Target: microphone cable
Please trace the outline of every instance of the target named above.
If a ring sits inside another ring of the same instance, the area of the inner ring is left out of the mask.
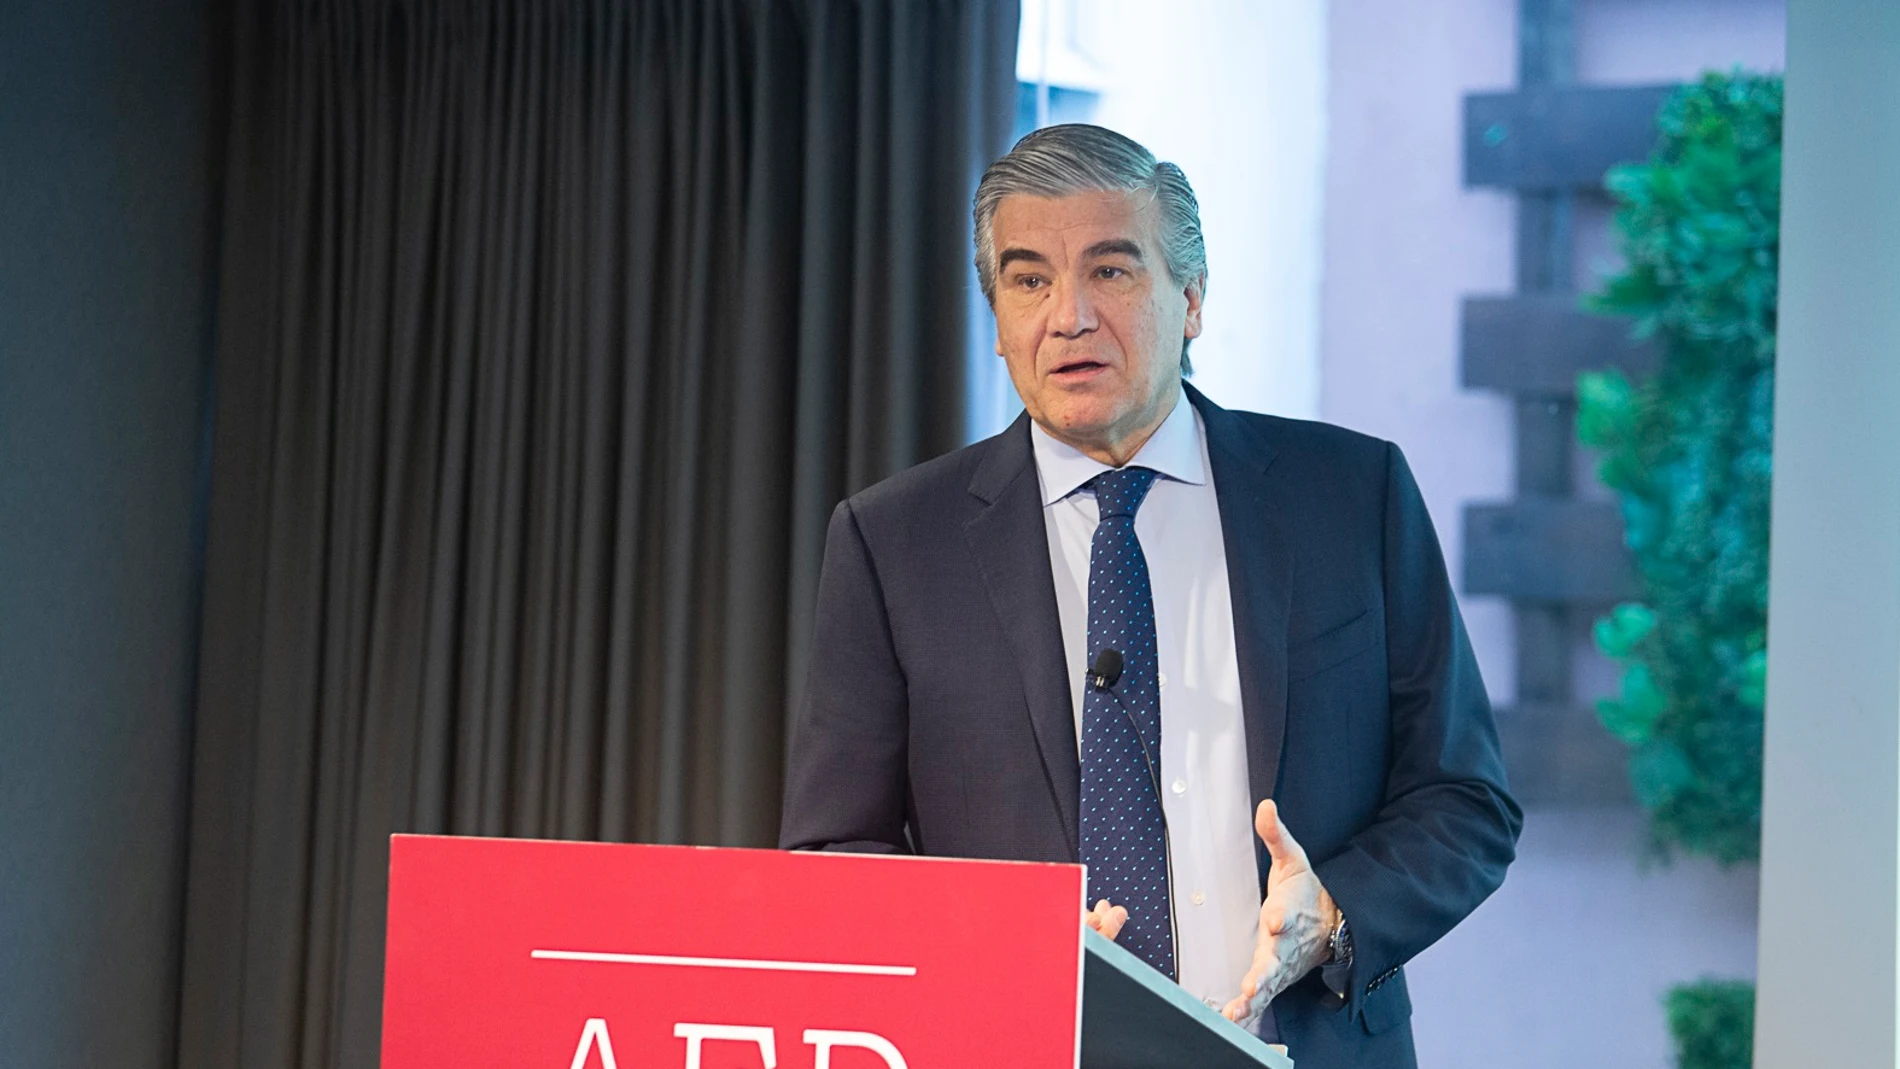
[[[1157,765],[1138,723],[1114,689],[1123,672],[1124,660],[1120,650],[1105,647],[1098,655],[1088,674],[1090,688],[1109,697],[1123,713],[1134,732],[1148,770],[1162,824],[1169,909],[1169,924],[1174,956],[1174,982],[1179,982],[1180,941],[1176,913],[1176,903],[1171,834],[1160,783]],[[1157,722],[1161,712],[1157,708]]]

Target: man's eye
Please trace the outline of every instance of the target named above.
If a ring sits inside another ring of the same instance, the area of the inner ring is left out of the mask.
[[[1018,281],[1018,285],[1022,288],[1032,290],[1041,288],[1043,284],[1043,280],[1036,276],[1021,276]]]
[[[1097,273],[1098,277],[1107,280],[1119,279],[1128,273],[1123,269],[1115,266],[1103,266],[1098,269]]]

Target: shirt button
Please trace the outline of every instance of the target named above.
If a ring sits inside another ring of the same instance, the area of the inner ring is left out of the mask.
[[[1187,785],[1183,779],[1176,779],[1171,786],[1172,792],[1178,795],[1184,794],[1187,789]]]
[[[1213,998],[1204,998],[1202,1002],[1209,1007],[1218,1011],[1222,1008],[1221,1002]]]
[[[1167,686],[1168,678],[1165,673],[1158,673],[1158,683],[1159,687],[1164,688]]]
[[[1192,894],[1191,899],[1192,903],[1197,906],[1204,904],[1206,899],[1205,892],[1197,891]]]

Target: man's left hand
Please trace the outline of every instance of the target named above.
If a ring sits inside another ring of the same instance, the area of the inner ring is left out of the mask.
[[[1241,983],[1241,994],[1223,1009],[1224,1017],[1237,1022],[1256,1018],[1272,999],[1330,957],[1330,938],[1340,916],[1338,908],[1313,871],[1304,850],[1279,820],[1276,803],[1264,800],[1256,811],[1256,829],[1271,858],[1265,898],[1261,909],[1258,943],[1251,968]]]

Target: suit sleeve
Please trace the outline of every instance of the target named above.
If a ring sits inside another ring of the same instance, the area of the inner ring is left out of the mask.
[[[1355,945],[1344,1005],[1374,1032],[1403,1010],[1398,997],[1382,997],[1382,990],[1403,964],[1448,932],[1501,884],[1522,825],[1522,812],[1507,790],[1501,751],[1489,703],[1449,582],[1440,547],[1415,480],[1398,448],[1388,443],[1382,557],[1387,639],[1391,757],[1384,802],[1373,823],[1349,841],[1346,849],[1315,867],[1349,924]]]
[[[875,565],[849,500],[838,505],[830,522],[822,567],[804,705],[792,735],[780,836],[780,848],[872,853],[910,853],[906,832],[908,716],[906,682],[897,657]]]

